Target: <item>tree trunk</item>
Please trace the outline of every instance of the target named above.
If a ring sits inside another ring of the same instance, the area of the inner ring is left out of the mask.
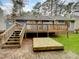
[[[53,5],[53,0],[51,0],[51,17],[52,15],[52,11],[53,7],[52,9]]]

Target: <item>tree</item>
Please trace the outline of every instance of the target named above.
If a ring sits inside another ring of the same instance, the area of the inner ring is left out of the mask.
[[[20,1],[17,0],[17,3],[19,5],[18,8],[20,16],[22,15],[22,11],[24,4],[22,0],[18,0]]]
[[[51,3],[50,7],[51,11],[51,17],[52,15],[52,11],[53,7],[52,9],[53,5],[53,0],[48,0],[46,1]]]
[[[59,9],[60,7],[59,14],[62,14],[62,11],[65,7],[64,2],[65,4],[65,1],[61,1],[58,5]]]
[[[75,3],[74,4],[72,7],[72,9],[76,9],[76,6],[79,5],[79,1]]]
[[[50,4],[51,8],[50,6],[51,11],[51,15],[52,17],[52,12],[53,10],[55,17],[57,15],[57,11],[59,0],[48,0],[46,1],[52,3]]]
[[[34,15],[37,14],[35,15],[40,14],[40,10],[41,2],[39,2],[34,5],[36,6],[34,6],[32,11]]]
[[[17,13],[18,11],[20,16],[22,13],[22,9],[24,5],[23,0],[12,0],[13,4],[13,7],[16,11]]]
[[[19,12],[20,17],[22,14],[23,1],[24,0],[12,0],[13,4],[12,13],[12,17],[14,23],[15,21],[15,17],[18,15],[15,13]]]
[[[68,4],[65,9],[67,12],[67,13],[71,13],[72,8],[71,8],[74,3],[75,2],[72,2],[68,3]]]
[[[15,20],[17,9],[16,5],[17,5],[16,1],[14,0],[12,0],[13,4],[12,13],[12,20],[14,24]]]
[[[32,15],[39,15],[38,11],[37,13],[36,10],[33,10],[31,11]]]

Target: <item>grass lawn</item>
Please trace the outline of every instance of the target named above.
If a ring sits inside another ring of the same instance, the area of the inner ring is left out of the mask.
[[[79,34],[69,34],[69,38],[66,37],[66,35],[62,35],[54,38],[56,39],[56,40],[64,45],[64,47],[65,51],[69,51],[70,50],[71,51],[79,54]]]

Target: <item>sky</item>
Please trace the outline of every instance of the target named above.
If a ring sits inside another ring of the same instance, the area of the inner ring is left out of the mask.
[[[5,14],[10,14],[11,13],[13,4],[12,4],[11,0],[0,0],[3,5],[4,6],[0,6],[4,11]],[[26,1],[26,0],[25,1],[25,7],[23,9],[25,12],[30,11],[31,11],[33,6],[38,2],[42,2],[42,3],[47,0],[27,0],[27,4]],[[79,0],[66,0],[66,3],[75,1],[79,1]]]
[[[33,6],[38,2],[42,2],[42,3],[47,0],[28,0],[28,2],[25,8],[26,9],[30,11],[31,11]]]

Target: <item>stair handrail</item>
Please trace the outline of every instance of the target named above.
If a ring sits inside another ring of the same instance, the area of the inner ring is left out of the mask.
[[[21,46],[24,35],[26,28],[26,24],[24,24],[21,31],[19,35],[20,37],[20,46]]]

